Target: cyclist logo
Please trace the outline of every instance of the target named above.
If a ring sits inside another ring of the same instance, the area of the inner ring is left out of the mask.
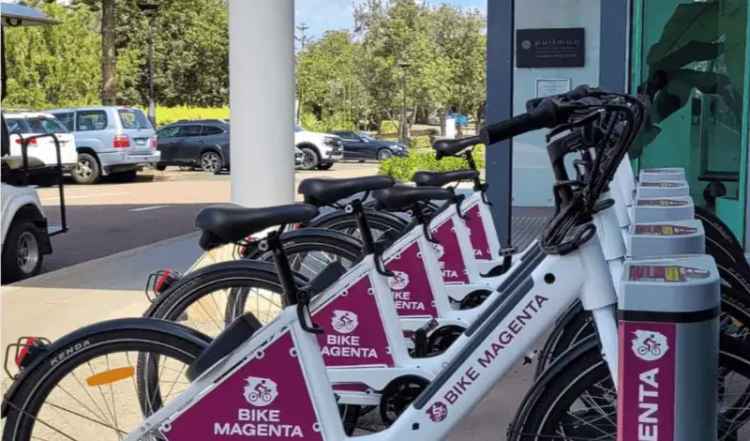
[[[392,271],[394,276],[388,278],[388,283],[391,290],[400,291],[405,289],[408,285],[410,281],[409,276],[407,273],[399,271]]]
[[[438,259],[440,259],[444,256],[445,252],[444,247],[440,244],[435,243],[431,243]]]
[[[433,422],[441,422],[446,418],[448,413],[448,409],[446,405],[439,401],[430,406],[427,410],[427,414]]]
[[[655,361],[660,359],[668,352],[669,348],[667,337],[659,332],[643,330],[637,330],[634,332],[635,337],[632,341],[632,349],[636,356],[645,361]]]
[[[277,385],[272,379],[251,376],[246,379],[247,383],[244,389],[244,396],[248,403],[257,407],[265,407],[271,404],[278,396],[278,390]]]
[[[348,334],[352,332],[357,328],[358,324],[358,316],[354,312],[343,310],[334,310],[331,322],[332,327],[338,332],[344,334]]]

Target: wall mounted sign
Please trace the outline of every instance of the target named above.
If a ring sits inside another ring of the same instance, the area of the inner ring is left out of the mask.
[[[522,68],[582,67],[585,65],[585,28],[549,28],[547,29],[517,29],[516,34],[516,51],[517,67]]]
[[[536,97],[544,97],[566,93],[571,90],[571,79],[536,79]]]

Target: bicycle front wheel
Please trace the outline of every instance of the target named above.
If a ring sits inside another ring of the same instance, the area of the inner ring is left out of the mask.
[[[177,333],[159,330],[155,325],[141,328],[125,327],[104,332],[91,332],[66,343],[65,347],[59,348],[59,354],[49,354],[49,360],[64,360],[57,363],[44,363],[23,378],[11,400],[6,402],[8,409],[2,441],[58,440],[63,441],[118,441],[137,428],[145,417],[156,411],[187,388],[190,383],[184,375],[187,368],[208,345],[198,339],[181,338]],[[150,365],[158,369],[159,375],[139,375],[139,360],[150,359]],[[179,325],[167,324],[170,329]],[[70,347],[78,350],[70,353]]]

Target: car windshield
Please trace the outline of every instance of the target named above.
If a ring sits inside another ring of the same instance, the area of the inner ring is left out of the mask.
[[[123,128],[128,129],[151,129],[152,127],[150,123],[143,113],[143,112],[137,109],[118,109],[119,118],[122,124]]]
[[[372,141],[376,140],[375,139],[369,135],[365,133],[361,132],[357,132],[356,135],[358,135],[360,138]]]

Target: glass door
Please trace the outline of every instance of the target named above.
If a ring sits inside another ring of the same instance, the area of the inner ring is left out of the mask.
[[[654,96],[652,112],[653,124],[631,154],[640,168],[675,166],[686,168],[695,204],[712,209],[730,226],[740,240],[744,237],[747,214],[748,118],[749,97],[748,40],[750,33],[748,25],[748,0],[634,0],[631,90],[649,90]]]

